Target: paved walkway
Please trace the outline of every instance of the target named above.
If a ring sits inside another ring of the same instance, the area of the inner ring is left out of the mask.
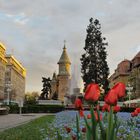
[[[0,131],[6,130],[6,129],[18,126],[19,125],[26,123],[34,119],[41,117],[42,116],[49,115],[51,114],[40,113],[38,114],[20,114],[22,115],[18,114],[12,114],[4,115],[0,115]]]

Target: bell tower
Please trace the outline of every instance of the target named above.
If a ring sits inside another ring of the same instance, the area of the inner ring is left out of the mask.
[[[62,101],[64,101],[64,96],[68,94],[69,94],[70,90],[70,82],[71,78],[70,71],[70,67],[71,63],[67,53],[66,48],[65,42],[64,40],[64,45],[62,54],[58,62],[59,67],[58,80],[59,85],[58,90],[58,99]]]

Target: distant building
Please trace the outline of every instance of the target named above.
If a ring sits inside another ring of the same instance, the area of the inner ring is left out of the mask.
[[[26,71],[24,67],[19,63],[17,59],[14,58],[14,56],[6,54],[6,50],[5,46],[1,43],[0,44],[0,101],[3,101],[8,102],[8,100],[10,101],[14,101],[14,102],[18,101],[22,99],[22,100],[24,99],[25,91],[25,83]]]
[[[110,87],[112,87],[115,83],[120,82],[126,83],[124,84],[127,86],[129,82],[130,84],[133,88],[133,94],[134,98],[139,98],[140,96],[140,52],[138,52],[138,54],[130,61],[131,60],[126,60],[126,59],[119,63],[116,70],[115,71],[110,77],[109,79],[110,83]]]
[[[24,99],[25,93],[25,83],[26,71],[25,69],[14,56],[10,55],[6,55],[6,57],[5,57],[7,61],[6,69],[5,78],[5,99],[7,99],[7,87],[6,85],[9,81],[11,85],[10,90],[11,88],[10,93],[10,97],[9,95],[10,101],[17,101],[17,102]]]
[[[5,53],[6,49],[2,43],[0,43],[0,100],[3,100],[4,98],[4,94],[5,80],[5,74],[7,61],[5,57]]]
[[[65,43],[64,46],[62,54],[58,62],[59,67],[59,71],[57,76],[56,73],[54,73],[52,78],[51,85],[51,99],[56,93],[58,97],[58,100],[64,101],[64,98],[65,96],[70,94],[70,82],[71,78],[70,69],[71,63],[67,53]]]
[[[109,80],[110,82],[110,86],[112,87],[115,83],[120,82],[122,82],[126,84],[128,83],[128,77],[130,73],[131,61],[130,61],[126,59],[124,60],[118,64],[117,68],[114,73],[110,76]]]
[[[129,81],[132,86],[133,86],[135,95],[136,98],[140,98],[140,52],[132,59],[131,63],[132,61],[131,65],[131,69],[129,77]]]

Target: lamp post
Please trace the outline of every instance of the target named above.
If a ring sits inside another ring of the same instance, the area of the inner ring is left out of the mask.
[[[9,81],[6,83],[7,93],[7,105],[9,105],[10,96],[11,86],[12,86],[11,81]]]
[[[18,104],[19,102],[19,113],[21,116],[22,113],[23,101],[22,97],[21,99],[20,97]]]
[[[129,97],[129,108],[131,104],[131,102],[130,104],[131,96],[133,88],[130,84],[129,82],[128,85],[126,88],[128,91],[128,93],[127,93]]]

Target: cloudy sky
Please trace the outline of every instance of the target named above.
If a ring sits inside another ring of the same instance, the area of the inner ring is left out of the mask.
[[[108,54],[108,64],[110,68],[110,73],[112,73],[117,66],[120,61],[126,58],[131,60],[138,51],[140,51],[140,0],[0,0],[0,41],[5,45],[7,49],[7,53],[13,53],[16,58],[24,65],[27,70],[26,87],[26,91],[40,91],[42,87],[41,78],[43,76],[52,76],[53,72],[58,72],[58,68],[57,63],[61,55],[63,46],[64,39],[68,42],[66,44],[69,55],[72,62],[72,71],[74,68],[76,75],[76,79],[81,83],[79,79],[80,75],[80,63],[79,59],[83,51],[84,43],[86,36],[86,28],[89,23],[89,18],[91,17],[99,19],[102,26],[102,30],[103,34],[106,38],[109,45],[107,48]]]

